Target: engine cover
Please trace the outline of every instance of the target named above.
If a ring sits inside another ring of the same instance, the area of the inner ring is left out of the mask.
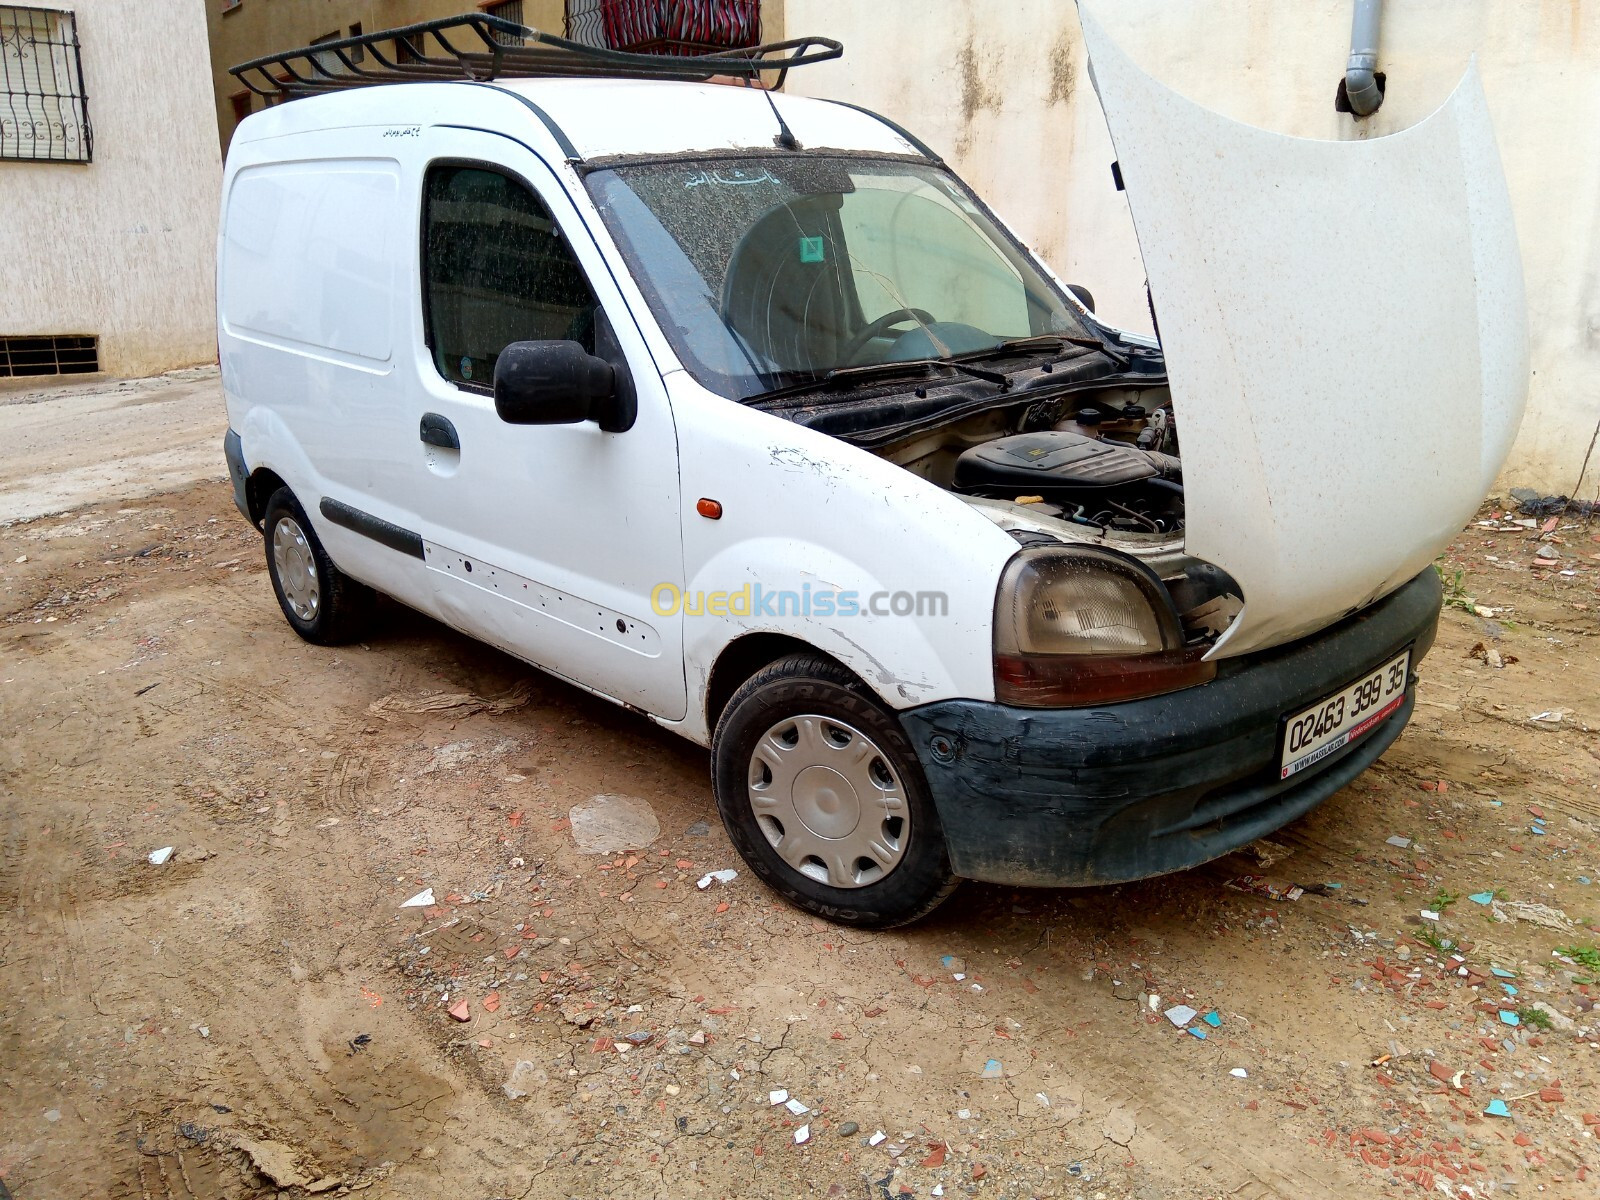
[[[1120,487],[1165,474],[1162,468],[1175,460],[1117,442],[1099,440],[1075,432],[1047,430],[1006,436],[968,449],[956,461],[954,484],[959,491],[1020,489],[1037,492],[1041,489],[1068,488],[1078,491]]]
[[[1006,436],[968,449],[957,458],[953,482],[957,492],[1006,499],[1029,494],[1059,507],[1071,518],[1109,527],[1167,532],[1182,527],[1181,465],[1176,458],[1114,441],[1099,440],[1071,431],[1048,430]]]

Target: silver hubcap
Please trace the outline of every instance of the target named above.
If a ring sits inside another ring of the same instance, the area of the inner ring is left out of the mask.
[[[816,714],[803,714],[776,723],[761,737],[751,756],[747,794],[759,826],[771,846],[792,868],[816,882],[842,889],[863,887],[880,881],[899,865],[910,839],[910,815],[902,784],[883,751],[865,734],[846,723]]]
[[[312,621],[318,612],[320,599],[315,560],[304,531],[291,516],[281,516],[274,526],[272,536],[272,551],[276,575],[286,601],[296,617],[303,621]]]

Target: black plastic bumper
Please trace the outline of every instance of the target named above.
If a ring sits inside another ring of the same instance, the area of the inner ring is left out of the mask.
[[[224,453],[232,485],[236,506],[249,522],[255,523],[250,510],[247,490],[248,470],[243,457],[241,439],[237,432],[229,428],[224,437]]]
[[[1213,682],[1154,698],[1085,709],[1031,709],[967,700],[944,701],[900,714],[924,771],[944,829],[954,871],[962,877],[1012,885],[1061,886],[1123,882],[1191,867],[1243,846],[1309,811],[1372,763],[1399,736],[1414,708],[1415,666],[1432,645],[1442,598],[1438,576],[1431,567],[1387,598],[1306,640],[1222,663]],[[1413,673],[1400,709],[1356,742],[1288,781],[1280,780],[1279,759],[1284,718],[1339,689],[1409,646]]]

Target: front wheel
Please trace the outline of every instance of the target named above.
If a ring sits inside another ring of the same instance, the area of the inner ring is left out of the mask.
[[[289,624],[301,638],[316,644],[335,645],[353,641],[364,635],[370,621],[375,596],[372,590],[341,572],[328,556],[292,492],[285,486],[274,493],[267,503],[264,520],[265,547],[268,570],[279,605]]]
[[[736,690],[718,722],[712,746],[713,787],[725,828],[745,862],[781,895],[800,908],[838,923],[882,929],[915,921],[938,906],[960,882],[951,873],[943,831],[917,761],[897,720],[842,666],[816,655],[793,655],[767,666]]]

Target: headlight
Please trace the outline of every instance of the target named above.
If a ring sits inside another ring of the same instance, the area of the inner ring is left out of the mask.
[[[1158,577],[1141,563],[1097,546],[1032,548],[1018,553],[1006,567],[997,593],[994,636],[996,696],[1001,702],[1029,706],[1072,707],[1154,695],[1204,682],[1215,676],[1215,664],[1200,661],[1206,647],[1186,649],[1176,611]]]

